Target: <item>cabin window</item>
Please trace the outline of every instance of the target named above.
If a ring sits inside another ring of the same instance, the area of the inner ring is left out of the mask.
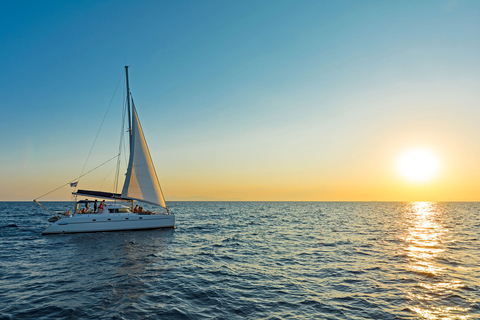
[[[128,208],[117,208],[113,209],[109,209],[109,212],[112,213],[129,213],[130,211],[130,209]]]

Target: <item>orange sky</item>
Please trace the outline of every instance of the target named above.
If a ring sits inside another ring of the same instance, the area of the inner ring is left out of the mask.
[[[480,89],[480,2],[471,1],[369,2],[354,1],[340,2],[308,1],[302,3],[275,1],[258,3],[222,2],[207,8],[193,1],[190,10],[166,10],[160,3],[138,4],[139,15],[130,16],[127,8],[72,3],[67,7],[42,7],[22,16],[13,11],[0,38],[2,68],[2,147],[0,151],[0,200],[32,200],[80,176],[101,123],[102,128],[84,173],[117,154],[123,102],[123,67],[127,58],[130,65],[130,86],[160,182],[167,200],[326,201],[480,201]],[[435,154],[440,164],[439,171],[431,180],[415,184],[398,174],[397,163],[404,153],[414,148],[423,148]],[[80,180],[79,187],[113,191],[114,161]],[[65,187],[44,199],[70,199],[71,188]],[[131,32],[111,34],[114,27]],[[127,156],[122,155],[121,181]]]

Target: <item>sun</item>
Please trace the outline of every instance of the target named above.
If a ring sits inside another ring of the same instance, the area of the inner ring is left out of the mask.
[[[412,182],[419,183],[428,181],[434,178],[437,174],[439,170],[440,164],[438,159],[433,153],[426,149],[420,148],[412,149],[404,153],[399,159],[397,164],[397,168],[400,174],[406,179]]]

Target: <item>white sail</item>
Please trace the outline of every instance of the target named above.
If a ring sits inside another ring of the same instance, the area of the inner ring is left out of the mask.
[[[132,106],[132,122],[131,129],[132,133],[129,162],[125,181],[122,192],[121,197],[126,199],[137,200],[163,207],[166,207],[165,201],[157,177],[140,123],[138,117],[134,104]]]

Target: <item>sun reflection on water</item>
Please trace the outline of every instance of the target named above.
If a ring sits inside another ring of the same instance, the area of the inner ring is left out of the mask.
[[[446,299],[452,295],[453,291],[464,286],[462,282],[448,279],[447,268],[441,261],[445,254],[445,239],[449,231],[442,223],[442,212],[436,202],[415,202],[407,205],[404,211],[404,215],[407,226],[403,241],[406,243],[405,251],[408,261],[407,269],[418,282],[408,289],[407,296],[411,303],[410,309],[424,319],[467,319],[471,317],[465,314],[470,310],[456,306]]]

